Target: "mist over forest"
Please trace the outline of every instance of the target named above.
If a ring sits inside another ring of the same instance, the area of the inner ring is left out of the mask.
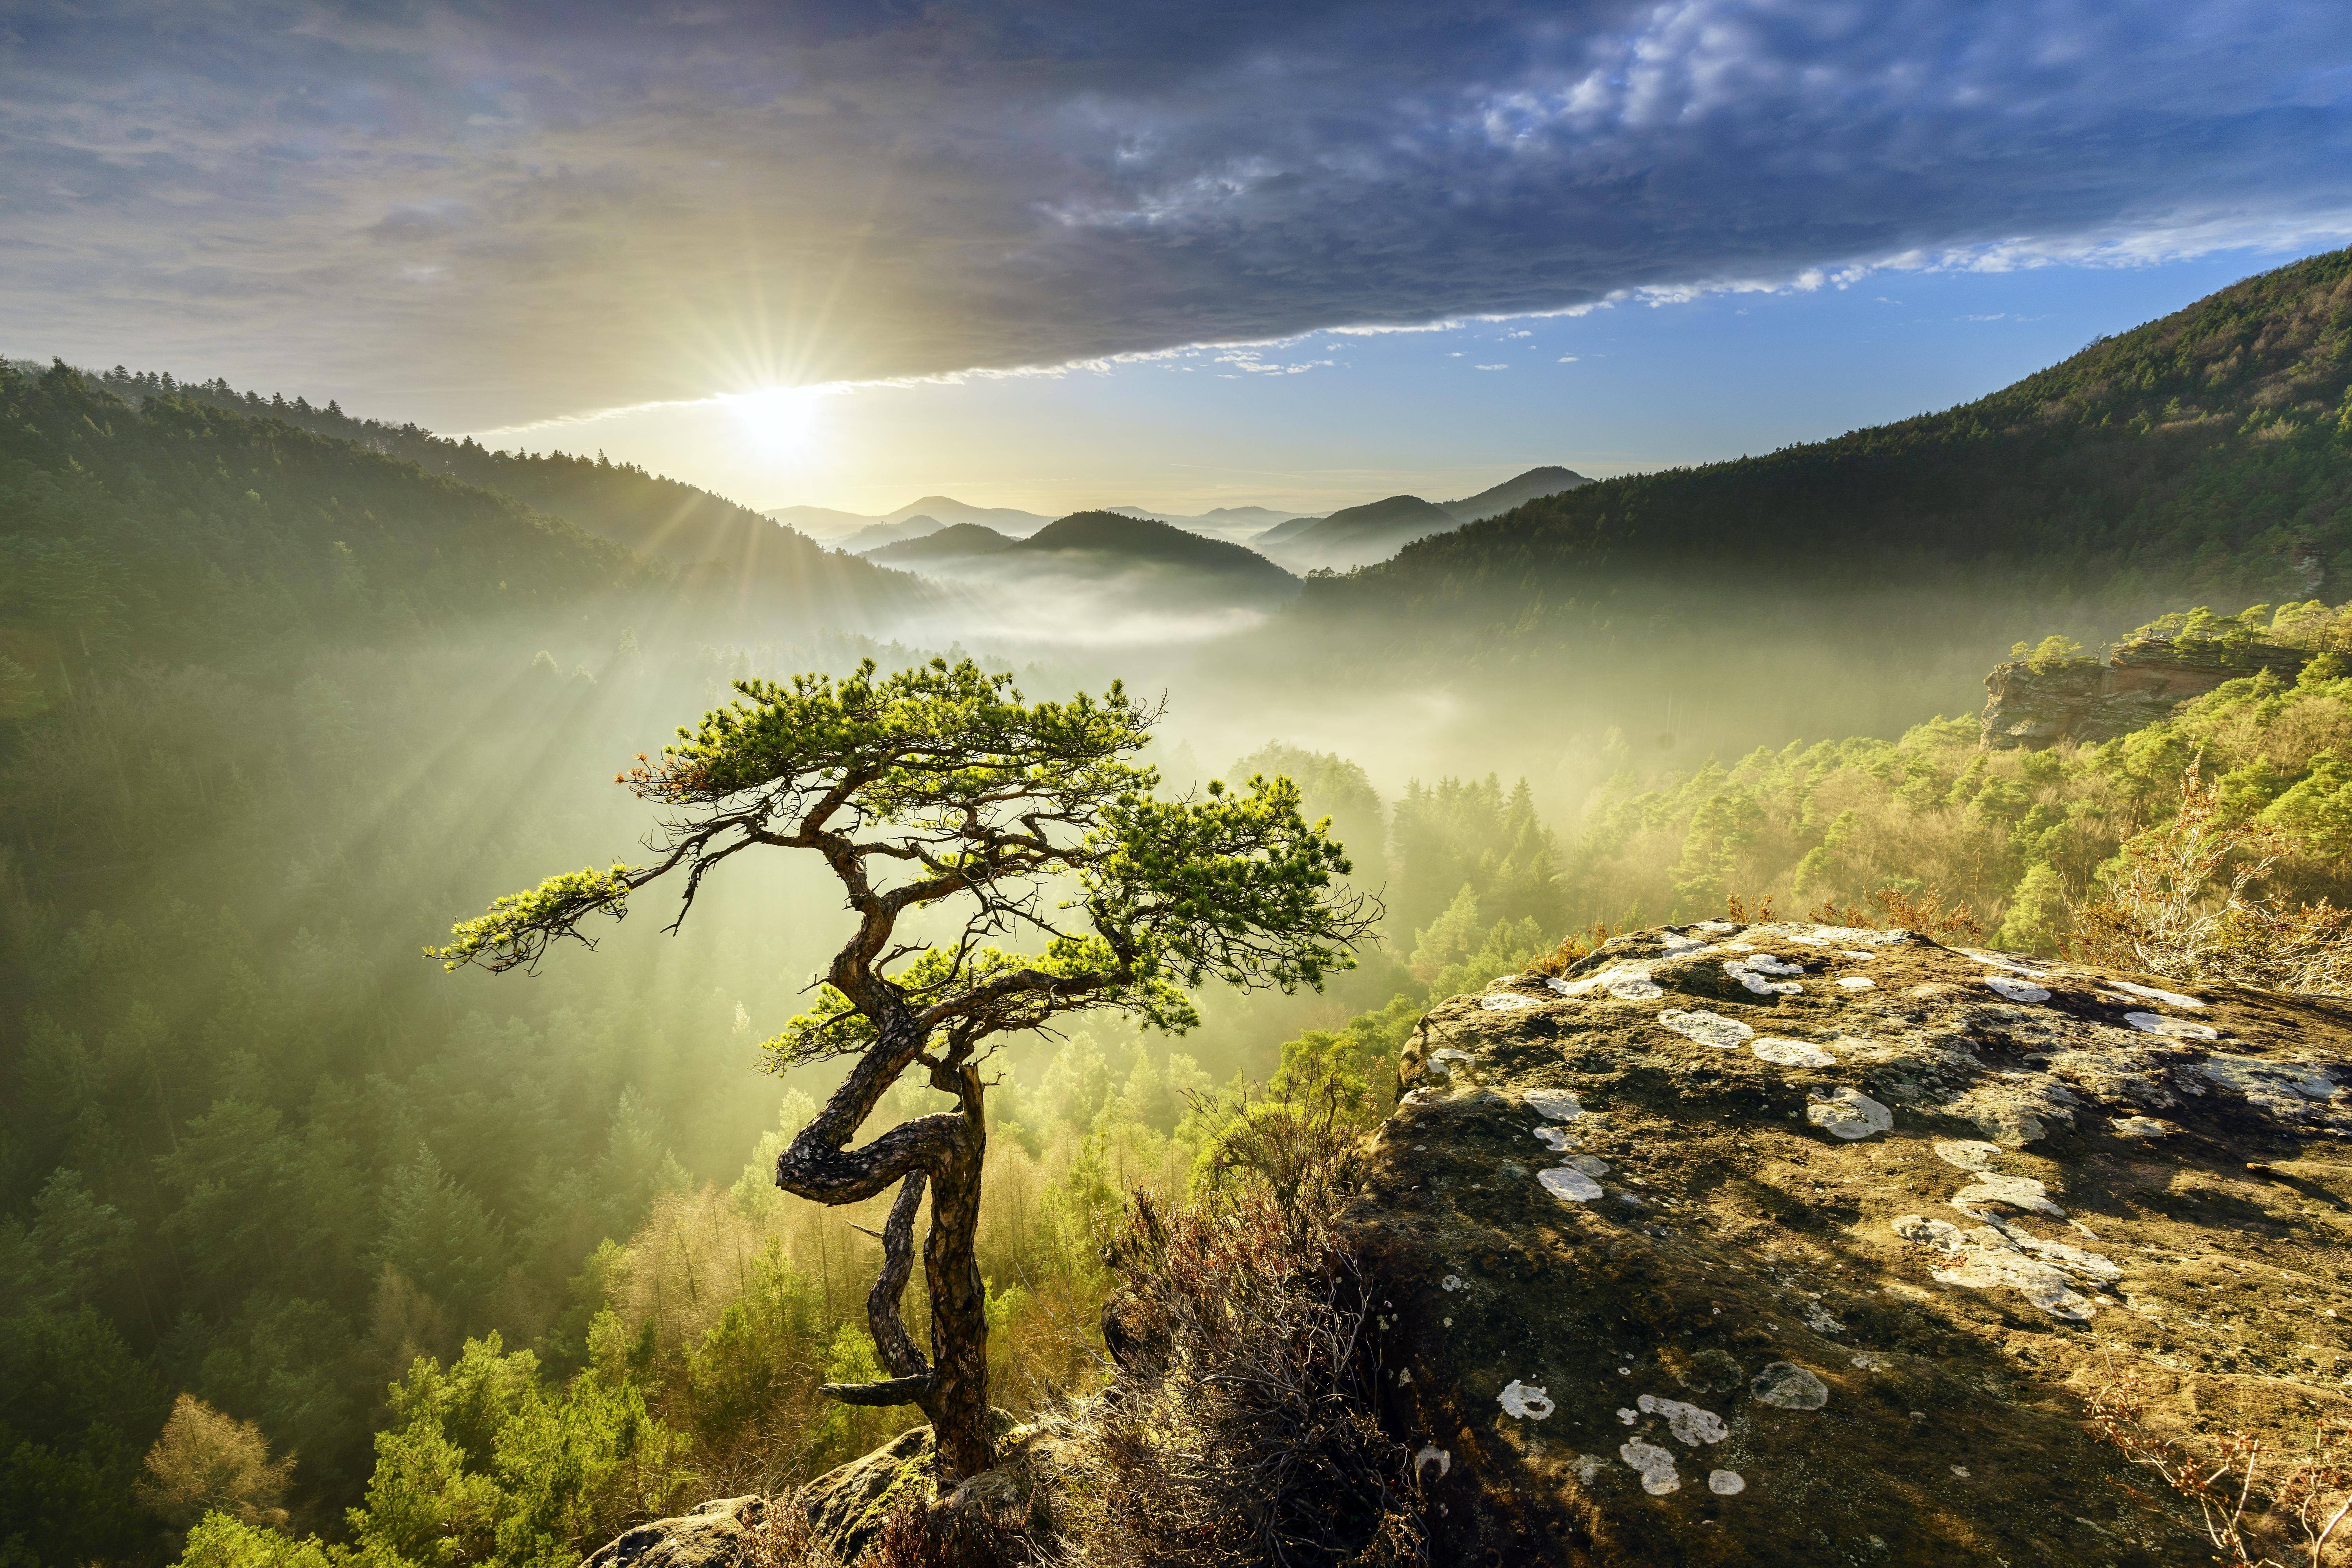
[[[1003,1036],[992,1049],[979,1247],[994,1402],[1021,1415],[1106,1382],[1107,1246],[1138,1192],[1172,1206],[1220,1173],[1261,1102],[1315,1100],[1363,1131],[1395,1109],[1403,1046],[1427,1007],[1608,934],[1754,910],[1942,909],[1982,947],[2054,957],[2134,841],[2175,819],[2191,765],[2278,840],[2276,886],[2306,901],[2352,897],[2352,271],[2340,250],[2263,275],[1967,405],[1735,462],[1587,481],[1470,509],[1433,498],[1375,515],[1328,557],[1278,508],[1235,522],[1108,510],[834,548],[886,520],[838,513],[831,543],[711,492],[600,457],[496,451],[211,375],[8,362],[0,372],[0,1563],[262,1562],[479,1563],[569,1564],[634,1522],[809,1480],[919,1422],[912,1406],[833,1404],[817,1386],[885,1375],[866,1311],[888,1194],[836,1211],[776,1191],[776,1159],[843,1080],[841,1060],[769,1071],[761,1048],[806,1009],[856,921],[816,856],[762,852],[716,868],[677,931],[667,887],[513,973],[428,963],[455,923],[551,875],[635,859],[662,815],[618,778],[751,682],[975,664],[1036,702],[1123,686],[1152,716],[1140,762],[1168,798],[1286,776],[1379,912],[1353,966],[1289,991],[1201,984],[1181,1035],[1094,1013]],[[2089,668],[2137,637],[2184,647],[2293,649],[2290,670],[2234,677],[2116,738],[2004,750],[1979,727],[1989,671]],[[913,1072],[890,1088],[874,1130],[955,1103]],[[953,942],[949,916],[918,910],[898,940]]]

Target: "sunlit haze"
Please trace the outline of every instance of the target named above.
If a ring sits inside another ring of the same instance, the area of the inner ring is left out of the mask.
[[[2352,1563],[2352,0],[0,0],[0,1568],[1549,1568]]]

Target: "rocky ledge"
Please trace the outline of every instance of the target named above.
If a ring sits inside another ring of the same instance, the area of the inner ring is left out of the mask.
[[[2038,668],[2025,660],[2003,662],[1985,679],[1989,695],[1981,718],[1981,744],[1988,749],[2044,749],[2064,740],[2095,744],[2157,722],[2180,703],[2230,681],[2269,670],[2292,680],[2313,656],[2303,650],[2262,644],[2238,645],[2206,639],[2174,641],[2150,637],[2125,643],[2105,662],[2085,657]]]
[[[2202,1544],[2109,1483],[2151,1484],[2085,1422],[2088,1394],[2134,1382],[2156,1429],[2236,1428],[2292,1450],[2347,1407],[2351,1098],[2343,1092],[2352,1008],[2341,1003],[2126,976],[1946,946],[1896,931],[1715,922],[1617,937],[1563,977],[1516,974],[1433,1008],[1402,1058],[1401,1106],[1376,1135],[1372,1171],[1347,1220],[1374,1279],[1386,1422],[1415,1452],[1439,1563],[2147,1564],[2203,1560]]]

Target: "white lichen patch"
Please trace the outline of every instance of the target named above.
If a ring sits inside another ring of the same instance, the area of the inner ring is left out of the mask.
[[[2180,1038],[2201,1039],[2218,1038],[2219,1031],[2213,1026],[2141,1011],[2126,1012],[2125,1022],[2134,1028],[2147,1033]]]
[[[2035,1004],[2046,1002],[2052,994],[2046,988],[2005,975],[1989,975],[1981,978],[1984,984],[2009,1001],[2022,1004]]]
[[[1692,929],[1719,934],[1734,932],[1742,928],[1732,923],[1720,921],[1709,921],[1696,923]]]
[[[2177,1131],[2174,1125],[2158,1119],[2142,1116],[2128,1116],[2117,1119],[2112,1124],[2112,1130],[2120,1136],[2140,1140],[2160,1139],[2170,1135]]]
[[[1619,961],[1590,975],[1573,981],[1554,977],[1546,981],[1547,985],[1560,995],[1573,997],[1587,995],[1596,991],[1604,991],[1614,999],[1630,1001],[1651,1000],[1664,994],[1650,977],[1651,963],[1640,961]]]
[[[1667,956],[1671,957],[1683,955],[1709,945],[1702,941],[1671,930],[1661,931],[1660,939]]]
[[[1580,1172],[1586,1175],[1596,1179],[1607,1173],[1610,1168],[1607,1163],[1594,1156],[1587,1154],[1570,1155],[1560,1163],[1562,1166]]]
[[[1845,1331],[1845,1325],[1815,1301],[1809,1301],[1803,1304],[1801,1315],[1807,1326],[1817,1333],[1829,1334],[1839,1334]]]
[[[1727,1496],[1736,1495],[1745,1490],[1746,1483],[1739,1474],[1730,1470],[1718,1468],[1710,1471],[1708,1480],[1709,1490],[1717,1495]]]
[[[1866,952],[1853,950],[1841,950],[1835,956],[1853,962],[1866,963],[1873,961],[1876,955]]]
[[[2264,1109],[2294,1116],[2305,1109],[2298,1100],[2326,1101],[2336,1093],[2338,1088],[2326,1071],[2315,1064],[2290,1061],[2271,1061],[2240,1056],[2215,1053],[2197,1067],[2200,1074],[2217,1085],[2232,1089]]]
[[[1677,1490],[1680,1485],[1674,1457],[1669,1450],[1636,1437],[1630,1439],[1620,1447],[1619,1454],[1623,1462],[1639,1473],[1643,1490],[1650,1495],[1660,1496]]]
[[[2095,1306],[2073,1288],[2081,1284],[2097,1289],[2121,1278],[2121,1269],[2105,1256],[2036,1237],[2017,1226],[1999,1220],[1965,1230],[1948,1222],[1913,1215],[1897,1217],[1891,1226],[1899,1237],[1935,1250],[1952,1261],[1948,1268],[1931,1268],[1932,1277],[1940,1283],[1971,1289],[2014,1289],[2041,1310],[2068,1321],[2084,1321],[2091,1318]]]
[[[1727,1428],[1721,1417],[1695,1405],[1643,1394],[1636,1401],[1641,1413],[1664,1416],[1673,1437],[1689,1447],[1722,1442],[1728,1436]]]
[[[1487,1010],[1510,1010],[1528,1008],[1538,1005],[1533,999],[1513,993],[1494,993],[1482,996],[1480,1004],[1481,1007]]]
[[[1938,1159],[1957,1168],[1973,1173],[1989,1172],[1991,1168],[1991,1162],[2003,1152],[1998,1144],[1976,1140],[1937,1142],[1932,1150]]]
[[[1751,935],[1780,934],[1788,940],[1807,945],[1826,947],[1844,943],[1860,947],[1878,947],[1900,944],[1909,940],[1909,931],[1900,929],[1883,930],[1845,926],[1812,925],[1758,928]]]
[[[1765,1037],[1753,1040],[1749,1048],[1760,1059],[1780,1066],[1795,1068],[1826,1068],[1835,1066],[1837,1058],[1821,1047],[1809,1042],[1780,1038]]]
[[[1575,1145],[1575,1141],[1562,1129],[1551,1126],[1538,1126],[1532,1130],[1532,1134],[1549,1149],[1554,1152],[1564,1152]]]
[[[1811,1100],[1805,1114],[1809,1122],[1843,1140],[1857,1140],[1888,1131],[1894,1123],[1890,1109],[1851,1087],[1842,1087],[1825,1097]]]
[[[1780,1362],[1768,1364],[1750,1382],[1750,1394],[1757,1402],[1780,1408],[1809,1411],[1822,1408],[1829,1399],[1829,1389],[1816,1374],[1794,1363]]]
[[[1622,1425],[1632,1426],[1640,1420],[1640,1412],[1632,1407],[1619,1407],[1615,1413]]]
[[[1977,1181],[1964,1187],[1949,1201],[1952,1207],[1973,1217],[1982,1218],[1981,1205],[1998,1203],[2063,1218],[2064,1211],[2048,1197],[2045,1184],[2032,1178],[1982,1172]]]
[[[1417,1479],[1431,1465],[1435,1465],[1438,1479],[1442,1479],[1450,1469],[1451,1458],[1449,1451],[1430,1444],[1415,1454],[1414,1462]]]
[[[1572,1121],[1586,1114],[1577,1095],[1573,1090],[1546,1088],[1529,1090],[1523,1097],[1523,1103],[1529,1109],[1549,1120],[1560,1121]]]
[[[1604,1461],[1601,1456],[1579,1453],[1570,1463],[1570,1468],[1582,1485],[1591,1486],[1597,1478],[1604,1465]]]
[[[1469,1052],[1453,1047],[1444,1047],[1429,1054],[1425,1061],[1432,1069],[1444,1072],[1450,1077],[1454,1071],[1454,1064],[1457,1062],[1466,1065],[1475,1065],[1475,1058]]]
[[[1868,976],[1861,975],[1846,975],[1839,978],[1836,984],[1843,989],[1856,991],[1875,988],[1875,982]]]
[[[1562,1167],[1544,1169],[1537,1173],[1540,1184],[1556,1198],[1568,1203],[1587,1203],[1602,1196],[1602,1189],[1599,1184],[1580,1171]]]
[[[2179,1007],[2200,1008],[2207,1005],[2200,999],[2181,994],[2124,981],[2109,981],[2114,989],[2164,1005]]]
[[[1868,1371],[1880,1371],[1892,1369],[1897,1365],[1895,1358],[1883,1352],[1861,1352],[1851,1357],[1851,1364],[1858,1369]]]
[[[1450,1293],[1468,1289],[1469,1284],[1454,1274],[1447,1274],[1441,1282],[1441,1289]]]
[[[1658,1023],[1698,1043],[1722,1049],[1736,1049],[1753,1037],[1755,1031],[1747,1024],[1705,1010],[1669,1010],[1658,1014]]]
[[[1758,954],[1754,958],[1727,962],[1722,965],[1725,973],[1754,994],[1761,995],[1800,994],[1803,988],[1800,983],[1793,981],[1777,981],[1769,977],[1774,973],[1798,972],[1794,966],[1779,969],[1762,969],[1761,965],[1776,963],[1769,954]]]
[[[1507,1415],[1518,1419],[1540,1421],[1553,1413],[1555,1406],[1543,1385],[1527,1385],[1514,1378],[1501,1392],[1498,1402]]]
[[[1971,948],[1958,948],[1954,950],[1980,963],[2007,970],[2021,974],[2042,976],[2053,973],[2049,967],[2024,960],[2015,955]]]

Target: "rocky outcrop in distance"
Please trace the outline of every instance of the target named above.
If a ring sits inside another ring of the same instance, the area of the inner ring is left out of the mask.
[[[2105,660],[2085,658],[2042,664],[2015,659],[2000,664],[1985,678],[1989,697],[1982,714],[1982,744],[1985,749],[2044,749],[2066,740],[2087,744],[2107,741],[2158,721],[2181,703],[2230,681],[2269,670],[2292,680],[2315,656],[2308,651],[2263,644],[2233,644],[2218,640],[2141,638],[2123,644]]]
[[[1347,1219],[1376,1288],[1385,1425],[1416,1454],[1435,1562],[1521,1563],[2149,1564],[2204,1560],[2204,1544],[2110,1483],[2150,1484],[2085,1421],[2092,1392],[2135,1381],[2155,1427],[2231,1426],[2289,1451],[2347,1407],[2352,1098],[2344,1092],[2350,1005],[2041,963],[1876,929],[1710,923],[1619,936],[1561,977],[1516,973],[1432,1009],[1402,1058],[1401,1105],[1377,1134],[1374,1166]]]

